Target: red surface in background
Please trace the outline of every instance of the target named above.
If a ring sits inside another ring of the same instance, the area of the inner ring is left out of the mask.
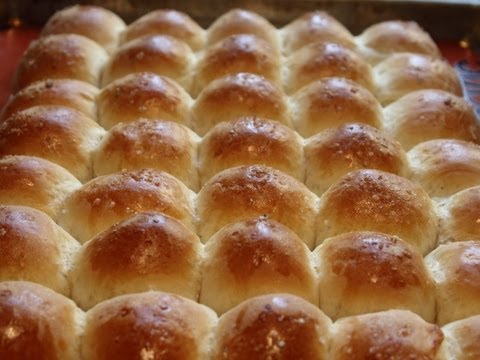
[[[11,29],[0,32],[0,109],[9,97],[11,84],[14,72],[20,58],[30,42],[34,39],[39,36],[40,29]],[[440,49],[447,60],[453,63],[465,57],[466,53],[464,49],[460,48],[459,44],[455,42],[441,42],[439,45]]]

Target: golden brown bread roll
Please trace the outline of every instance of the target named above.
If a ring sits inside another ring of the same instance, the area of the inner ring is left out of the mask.
[[[471,317],[448,324],[442,328],[445,338],[440,349],[439,355],[437,360],[476,360],[480,358],[480,315],[476,315]]]
[[[314,135],[327,128],[334,127],[351,122],[364,123],[378,128],[382,128],[382,109],[377,99],[367,90],[354,82],[347,79],[333,77],[317,80],[304,87],[293,95],[292,100],[292,118],[294,127],[302,136],[307,137]]]
[[[75,260],[73,269],[69,276],[72,287],[72,297],[80,307],[87,309],[102,301],[124,294],[140,292],[150,290],[160,290],[175,293],[196,300],[200,290],[200,270],[199,265],[201,253],[201,246],[198,237],[179,221],[169,216],[158,213],[140,213],[112,226],[83,245]]]
[[[37,156],[54,162],[68,170],[81,181],[88,181],[92,176],[91,155],[103,136],[105,132],[98,124],[80,112],[71,108],[59,106],[36,106],[17,112],[0,124],[0,156],[11,155],[24,155]]]
[[[375,128],[366,124],[351,123],[325,130],[307,140],[305,148],[306,175],[305,180],[307,187],[319,196],[339,178],[352,170],[363,169],[377,169],[403,176],[407,174],[408,165],[406,155],[399,143],[390,138]]]
[[[427,323],[417,315],[405,310],[392,310],[388,311],[349,317],[341,319],[334,324],[332,330],[332,341],[330,350],[331,360],[359,360],[382,359],[403,360],[407,359],[436,360],[436,355],[443,339],[443,334],[438,326]]]
[[[162,119],[176,122],[188,125],[190,121],[189,114],[192,99],[184,89],[171,79],[150,73],[142,72],[128,75],[113,82],[104,88],[99,94],[97,98],[98,116],[98,121],[104,128],[108,129],[121,122],[131,122],[141,118],[156,119]]]
[[[458,96],[462,96],[462,89],[455,71],[446,61],[425,55],[406,53],[401,53],[392,55],[374,67],[374,80],[376,84],[376,96],[383,105],[387,105],[412,91],[426,89],[435,89],[447,91]]]
[[[280,58],[274,47],[269,43],[261,38],[251,34],[240,34],[227,37],[206,49],[196,68],[195,83],[195,94],[199,93],[210,83],[214,80],[227,75],[232,75],[244,72],[260,75],[279,86],[281,86],[281,67]]]
[[[216,19],[209,28],[207,32],[207,45],[212,45],[221,40],[232,35],[243,34],[253,34],[267,41],[275,49],[279,49],[279,37],[277,33],[277,29],[269,22],[265,18],[254,12],[242,9],[232,9]]]
[[[411,179],[421,185],[428,193],[432,197],[439,197],[452,195],[454,193],[479,184],[480,180],[480,146],[469,142],[459,140],[447,139],[438,139],[424,142],[416,146],[407,153],[411,170]]]
[[[398,237],[374,232],[352,232],[333,237],[326,240],[315,250],[313,256],[319,276],[319,306],[331,319],[337,319],[342,317],[392,309],[400,309],[409,310],[419,315],[427,321],[434,322],[435,318],[435,302],[433,282],[420,254],[416,249]]]
[[[42,36],[56,34],[73,33],[82,35],[95,41],[105,48],[110,53],[113,51],[117,44],[120,33],[124,30],[126,26],[123,20],[111,11],[101,7],[90,5],[76,5],[64,9],[55,13],[44,26],[42,32]]]
[[[286,80],[286,92],[290,94],[295,92],[312,82],[327,77],[339,77],[349,79],[370,90],[374,89],[371,66],[352,50],[337,43],[323,42],[315,42],[304,47],[290,55],[286,63],[288,70],[288,77]]]
[[[280,30],[283,42],[283,49],[286,54],[290,54],[296,50],[308,44],[319,41],[336,43],[351,48],[355,48],[355,43],[352,34],[339,22],[327,13],[322,11],[315,11],[304,14],[290,23]]]
[[[428,255],[425,259],[426,263],[430,270],[436,284],[437,323],[441,325],[464,318],[480,313],[480,241],[465,241],[441,245]]]
[[[4,205],[20,205],[32,207],[42,211],[57,221],[63,202],[68,195],[80,187],[81,183],[65,169],[47,160],[35,157],[15,155],[16,156],[6,156],[0,159],[0,203]]]
[[[180,220],[189,228],[193,230],[193,199],[194,193],[174,177],[162,171],[151,169],[145,169],[134,171],[118,173],[98,177],[92,180],[76,191],[67,199],[59,222],[62,227],[68,231],[78,240],[83,243],[112,225],[137,213],[148,211],[156,211],[164,213]]]
[[[429,34],[422,29],[415,21],[396,21],[386,21],[375,24],[367,28],[356,39],[362,54],[370,63],[376,63],[385,59],[394,53],[405,52],[429,55],[433,57],[440,58],[441,54],[437,46]]]
[[[431,201],[427,194],[421,187],[402,177],[379,170],[364,169],[350,172],[341,178],[328,189],[322,196],[320,200],[320,207],[317,222],[317,232],[316,241],[318,245],[325,239],[343,233],[354,231],[375,231],[398,236],[418,249],[419,253],[426,254],[435,246],[437,235],[437,218]]]
[[[83,358],[91,360],[100,360],[115,359],[119,360],[142,359],[206,359],[209,349],[209,344],[213,326],[217,319],[216,314],[206,307],[180,296],[159,292],[145,292],[145,293],[121,296],[99,304],[87,312],[86,324],[82,344],[82,352]]]
[[[103,70],[102,75],[102,84],[104,86],[126,75],[137,72],[148,72],[169,77],[177,82],[188,91],[190,89],[192,77],[190,73],[195,63],[195,57],[189,46],[185,43],[173,37],[165,35],[147,35],[147,36],[135,39],[123,45],[116,50]]]
[[[135,21],[129,25],[122,35],[122,42],[126,42],[146,35],[158,34],[169,35],[187,43],[193,50],[199,50],[204,47],[205,41],[205,32],[191,17],[184,13],[175,10],[167,9],[162,9],[150,12]]]
[[[79,349],[80,327],[84,319],[84,315],[71,300],[43,286],[28,282],[18,281],[0,282],[0,329],[2,329],[2,341],[0,341],[0,359],[45,360],[79,360]]]
[[[2,260],[0,264],[0,281],[15,280],[25,280],[41,284],[67,296],[70,294],[70,287],[66,277],[71,267],[71,259],[81,246],[72,237],[56,224],[45,214],[32,208],[21,206],[0,205],[0,252]]]
[[[200,135],[204,135],[210,128],[223,121],[229,121],[244,116],[257,116],[275,120],[288,126],[291,125],[291,117],[287,102],[287,98],[283,91],[263,77],[258,75],[246,73],[239,73],[234,75],[230,75],[216,80],[209,84],[200,94],[196,100],[192,108],[192,128]]]
[[[41,105],[45,106],[49,105],[70,107],[83,113],[88,117],[95,120],[96,118],[95,98],[98,92],[98,88],[85,82],[69,79],[48,79],[35,82],[20,91],[8,101],[0,115],[0,120],[5,120],[16,112],[32,107]]]
[[[74,79],[86,82],[96,86],[99,82],[100,72],[108,57],[104,49],[95,42],[83,36],[74,34],[60,34],[46,36],[32,42],[21,59],[14,78],[13,91],[14,93],[36,81],[51,79]]]
[[[206,245],[202,277],[202,288],[200,298],[200,302],[210,307],[219,314],[223,313],[247,299],[260,295],[279,292],[297,295],[314,304],[318,303],[315,274],[309,260],[310,253],[307,247],[295,233],[285,226],[266,217],[255,217],[242,221],[228,224],[213,236]]]
[[[317,209],[317,197],[306,188],[301,182],[278,170],[263,165],[253,165],[251,166],[242,166],[224,170],[209,180],[202,188],[198,195],[197,202],[197,215],[199,219],[198,233],[202,241],[205,242],[224,226],[232,222],[256,216],[264,215],[285,225],[293,230],[311,249],[314,243],[314,220]]]
[[[328,349],[330,338],[331,320],[316,307],[301,298],[286,294],[273,294],[261,296],[248,300],[221,316],[216,330],[214,346],[213,359],[243,360],[256,359],[274,359],[285,360],[289,359],[324,360],[328,359]]]
[[[202,140],[199,150],[199,169],[202,184],[206,183],[212,176],[225,169],[242,165],[263,164],[281,170],[303,182],[303,139],[291,129],[275,121],[253,116],[254,117],[243,117],[227,122],[219,123],[206,134]]]
[[[448,138],[469,141],[478,143],[480,139],[480,128],[472,107],[467,101],[462,98],[441,90],[427,90],[415,91],[404,96],[384,109],[384,118],[385,130],[393,137],[401,143],[404,149],[408,150],[422,142],[435,139]]]
[[[200,140],[198,136],[186,127],[180,124],[168,121],[146,119],[142,119],[129,123],[121,123],[113,127],[102,140],[93,158],[94,176],[104,175],[124,170],[135,170],[145,168],[152,168],[165,171],[176,177],[192,189],[197,190],[199,186],[197,167],[197,145]]]

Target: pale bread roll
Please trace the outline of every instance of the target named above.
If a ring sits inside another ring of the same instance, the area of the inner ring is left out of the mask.
[[[443,327],[442,330],[445,336],[445,339],[442,344],[437,360],[476,360],[480,358],[480,315],[476,315],[471,317],[453,322]]]

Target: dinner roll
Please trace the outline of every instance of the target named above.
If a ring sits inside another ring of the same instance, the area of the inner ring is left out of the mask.
[[[314,251],[314,258],[319,276],[320,308],[332,319],[390,309],[403,309],[412,311],[418,314],[427,321],[434,322],[435,318],[435,303],[433,282],[424,263],[421,255],[414,247],[397,237],[380,233],[370,232],[351,232],[327,239]]]
[[[0,124],[0,156],[11,155],[28,155],[41,157],[63,166],[81,181],[87,181],[92,177],[91,154],[98,144],[105,131],[95,122],[80,112],[71,108],[59,106],[36,106],[16,113]]]
[[[6,156],[0,159],[0,203],[6,205],[20,205],[32,207],[42,211],[57,221],[64,199],[72,192],[81,186],[81,183],[65,169],[47,160],[35,157],[18,155],[14,156]]]
[[[431,201],[427,194],[421,187],[402,177],[379,170],[365,169],[350,172],[342,177],[323,194],[320,200],[320,208],[317,223],[317,245],[325,239],[343,233],[354,231],[376,231],[398,236],[418,249],[419,253],[426,254],[435,246],[437,234],[437,218]]]
[[[422,142],[435,139],[448,138],[469,141],[478,143],[480,139],[480,128],[472,107],[467,101],[462,98],[441,90],[427,90],[415,91],[404,96],[384,109],[384,118],[385,128],[388,133],[401,143],[403,147],[407,150]]]
[[[202,188],[198,195],[197,202],[197,214],[199,218],[198,233],[203,242],[207,241],[210,237],[224,226],[232,222],[241,220],[256,216],[264,215],[285,225],[295,232],[311,249],[314,243],[314,220],[317,209],[317,197],[306,188],[304,184],[278,170],[263,165],[253,165],[251,166],[242,166],[224,170],[209,180]]]
[[[252,116],[250,117],[243,117],[227,122],[220,123],[210,130],[204,137],[199,149],[199,168],[202,185],[215,174],[225,169],[241,165],[264,164],[283,171],[303,182],[303,139],[291,129],[275,121]]]
[[[394,53],[405,52],[429,55],[433,57],[440,58],[441,54],[437,46],[428,33],[423,30],[415,21],[397,21],[386,21],[375,24],[364,30],[362,34],[358,36],[356,40],[359,45],[359,49],[364,57],[371,63],[376,63],[385,59]]]
[[[336,43],[351,48],[355,47],[354,39],[352,35],[341,23],[324,11],[314,11],[306,13],[293,21],[280,30],[283,42],[283,49],[286,54],[290,54],[296,50],[308,44],[319,41]]]
[[[104,86],[126,75],[137,72],[148,72],[166,76],[176,81],[188,91],[191,85],[191,72],[195,61],[195,57],[189,46],[185,43],[173,37],[165,35],[147,35],[147,36],[135,39],[123,45],[114,53],[104,69],[102,75],[102,83]]]
[[[233,75],[238,73],[245,72],[260,75],[280,86],[281,80],[280,58],[274,47],[269,43],[261,38],[251,34],[240,34],[227,37],[217,43],[206,49],[196,69],[195,84],[195,94],[199,93],[212,81],[227,75]]]
[[[315,194],[320,195],[324,192],[339,178],[350,171],[358,169],[377,169],[404,176],[407,172],[408,167],[406,155],[399,143],[391,139],[375,128],[366,124],[350,123],[337,127],[328,129],[308,139],[305,148],[306,174],[305,183]]]
[[[332,341],[330,350],[331,360],[399,359],[437,360],[436,355],[444,337],[439,327],[426,322],[417,315],[405,310],[391,310],[387,311],[350,317],[341,319],[334,324],[332,330]]]
[[[184,89],[171,79],[151,73],[142,72],[128,75],[113,82],[104,88],[97,97],[98,117],[99,124],[108,129],[121,122],[131,122],[141,118],[156,119],[163,119],[189,125],[189,112],[192,99]]]
[[[72,297],[80,307],[87,309],[102,301],[124,294],[140,292],[154,289],[171,292],[196,300],[200,289],[199,265],[201,246],[198,237],[179,221],[169,216],[159,213],[140,213],[112,226],[83,245],[81,250],[75,260],[74,267],[70,275],[70,279],[72,286]]]
[[[326,360],[330,336],[331,320],[316,307],[301,298],[286,294],[273,294],[258,297],[248,300],[221,316],[217,328],[216,328],[213,359],[218,360],[222,359],[237,360],[262,359],[307,359]]]
[[[447,139],[439,139],[425,142],[416,146],[407,153],[411,169],[411,176],[412,180],[418,183],[433,197],[449,196],[456,192],[479,184],[480,180],[480,146],[469,142],[459,140]]]
[[[74,79],[86,82],[95,85],[99,83],[100,70],[108,59],[108,55],[102,47],[95,42],[83,36],[74,34],[59,34],[46,36],[32,42],[21,59],[14,78],[13,91],[14,93],[34,82],[41,80],[66,78],[64,79]]]
[[[0,263],[0,281],[13,280],[27,280],[41,284],[67,296],[70,294],[70,288],[65,275],[70,270],[72,257],[80,246],[72,237],[56,224],[45,214],[32,208],[21,206],[0,205],[0,244],[2,261]]]
[[[110,54],[117,45],[119,34],[125,29],[126,25],[122,19],[112,12],[101,7],[90,5],[76,5],[64,9],[55,13],[48,21],[43,28],[42,35],[73,33],[82,35],[95,41],[105,48]]]
[[[158,211],[174,217],[193,229],[193,192],[177,179],[167,173],[153,169],[140,170],[106,175],[95,178],[73,193],[67,200],[59,223],[78,240],[83,243],[112,225],[137,213],[148,211]]]
[[[63,106],[75,109],[83,113],[88,117],[95,120],[96,118],[95,98],[99,90],[94,86],[85,82],[69,79],[48,79],[35,82],[20,91],[7,102],[0,116],[0,120],[5,120],[16,112],[27,109],[31,107],[42,105]]]
[[[209,309],[190,300],[174,295],[158,292],[147,292],[139,294],[121,296],[101,303],[88,311],[85,330],[82,343],[82,354],[84,359],[95,360],[101,360],[114,359],[119,360],[142,359],[206,359],[209,349],[209,344],[213,326],[216,321],[216,314]]]
[[[353,51],[348,48],[336,43],[322,42],[316,42],[302,48],[291,55],[288,59],[286,63],[288,70],[288,78],[286,81],[286,93],[293,93],[312,82],[319,79],[327,77],[339,77],[349,79],[370,90],[374,89],[371,68],[362,58]]]
[[[376,93],[379,100],[383,105],[387,105],[412,91],[424,89],[437,89],[447,91],[458,96],[462,96],[462,89],[455,71],[446,61],[425,55],[406,53],[400,53],[392,55],[374,67],[374,80],[377,88]]]
[[[291,293],[303,298],[314,304],[318,303],[315,274],[309,260],[310,253],[308,248],[295,233],[283,225],[266,217],[255,217],[242,221],[228,224],[213,236],[207,243],[202,278],[202,289],[200,297],[200,302],[208,306],[220,314],[248,299],[259,295],[280,292]]]
[[[253,34],[267,41],[274,49],[279,49],[280,45],[277,30],[268,20],[254,12],[242,9],[232,9],[217,18],[208,29],[207,34],[207,45],[211,45],[223,39],[232,35],[243,34]]]
[[[210,128],[223,121],[229,121],[244,116],[255,116],[262,117],[278,121],[283,124],[290,126],[291,117],[287,102],[287,98],[283,91],[263,77],[258,75],[246,73],[239,73],[234,75],[230,75],[213,81],[202,91],[196,100],[192,108],[192,128],[200,135],[204,135]]]
[[[100,144],[96,153],[93,158],[94,176],[104,175],[124,170],[135,170],[145,168],[152,168],[165,171],[173,175],[183,182],[192,189],[198,189],[197,156],[197,145],[200,140],[197,135],[183,125],[174,122],[159,120],[141,119],[133,122],[117,124],[109,131]]]
[[[435,281],[436,285],[437,323],[441,325],[474,315],[480,314],[480,241],[465,241],[441,245],[427,256],[425,259]]]
[[[442,328],[445,338],[440,349],[438,360],[476,360],[480,358],[480,315],[476,315],[462,320],[457,321],[447,325]]]
[[[2,341],[0,341],[0,359],[45,360],[79,360],[79,330],[84,315],[71,300],[43,286],[28,282],[18,281],[0,282],[0,329],[2,329]]]
[[[122,41],[125,42],[147,35],[158,34],[169,35],[187,43],[193,50],[200,50],[205,45],[205,32],[191,17],[184,13],[175,10],[167,9],[163,9],[150,12],[138,19],[128,26],[122,36]]]
[[[378,128],[382,128],[382,109],[377,99],[366,89],[354,82],[343,78],[330,77],[332,78],[325,78],[315,81],[304,87],[293,95],[292,100],[292,118],[294,127],[302,136],[307,137],[314,135],[323,130],[351,122],[364,123]]]

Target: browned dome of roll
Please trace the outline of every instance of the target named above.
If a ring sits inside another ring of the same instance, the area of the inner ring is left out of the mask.
[[[451,323],[443,327],[442,330],[445,336],[445,339],[440,349],[438,360],[476,360],[480,358],[480,315],[476,315],[471,317]]]
[[[402,177],[379,170],[364,169],[350,172],[341,178],[328,189],[322,196],[320,200],[320,208],[317,221],[317,245],[325,239],[343,233],[354,231],[375,231],[398,236],[418,249],[420,253],[426,254],[435,246],[437,234],[437,218],[431,201],[427,194],[421,187]]]
[[[192,229],[193,208],[192,201],[193,193],[182,183],[172,176],[164,172],[152,169],[144,169],[135,171],[117,173],[98,177],[88,182],[70,196],[66,202],[59,223],[78,240],[83,243],[112,225],[137,213],[149,211],[156,211],[164,213],[178,219]]]
[[[275,121],[257,117],[244,117],[218,124],[205,135],[199,148],[199,168],[202,185],[214,175],[223,170],[237,166],[244,165],[263,164],[280,170],[302,181],[303,177],[303,139],[291,129]]]
[[[263,39],[272,45],[273,49],[279,49],[279,38],[277,34],[277,29],[269,22],[265,18],[254,12],[242,9],[232,9],[216,19],[209,28],[207,34],[207,44],[211,45],[223,39],[232,35],[243,34],[253,34]]]
[[[402,309],[409,310],[421,316],[427,321],[431,322],[435,321],[435,302],[433,282],[418,250],[397,237],[380,233],[370,232],[352,232],[333,237],[323,242],[314,252],[314,259],[319,276],[319,306],[332,320],[348,316],[392,309]]]
[[[428,255],[425,259],[428,266],[436,283],[437,323],[441,325],[471,316],[476,315],[480,313],[480,302],[478,301],[480,294],[480,241],[464,241],[441,245]]]
[[[336,43],[351,48],[355,48],[355,43],[352,35],[341,23],[324,11],[314,11],[305,14],[290,23],[280,30],[283,42],[283,50],[287,55],[298,49],[308,44],[319,41]]]
[[[100,93],[97,99],[98,115],[98,122],[103,126],[108,129],[121,122],[131,122],[141,118],[154,119],[162,119],[177,122],[183,124],[189,124],[189,110],[192,100],[186,91],[174,81],[169,78],[145,72],[141,72],[128,75],[113,82],[104,88]]]
[[[332,360],[400,359],[436,360],[438,351],[444,337],[439,327],[426,322],[418,316],[408,311],[399,310],[388,311],[349,317],[337,321],[333,326],[330,352]]]
[[[458,96],[462,96],[462,89],[454,69],[444,60],[431,57],[426,55],[406,53],[401,53],[392,55],[374,67],[374,79],[376,86],[376,93],[379,100],[383,105],[387,105],[392,102],[413,91],[425,89],[435,89],[447,91]]]
[[[261,38],[251,34],[240,34],[227,37],[206,49],[196,68],[195,83],[195,94],[199,93],[212,81],[227,75],[233,75],[237,73],[246,72],[263,76],[270,81],[280,86],[281,84],[281,75],[280,58],[274,47]]]
[[[72,297],[80,307],[87,309],[102,301],[124,294],[153,290],[158,290],[170,292],[196,300],[200,290],[199,262],[200,258],[200,242],[197,236],[179,221],[169,216],[158,213],[140,213],[114,225],[84,244],[75,261],[73,270],[69,275],[72,286]]]
[[[127,27],[122,36],[122,42],[126,42],[146,35],[159,34],[169,35],[187,43],[193,50],[200,50],[205,45],[205,31],[189,16],[185,13],[169,9],[162,9],[150,12],[135,21]]]
[[[266,217],[255,217],[242,221],[228,224],[213,236],[206,245],[202,276],[202,288],[200,298],[200,302],[210,307],[219,314],[223,313],[245,300],[260,295],[280,292],[294,294],[314,304],[318,303],[315,274],[309,260],[310,253],[307,247],[297,235],[285,226]]]
[[[103,70],[102,75],[102,84],[104,86],[126,75],[137,72],[148,72],[160,75],[166,76],[176,81],[188,91],[190,88],[192,68],[195,60],[193,52],[187,44],[173,37],[165,35],[147,35],[147,36],[135,39],[123,45],[117,49]]]
[[[18,281],[0,282],[0,329],[2,329],[2,340],[0,344],[0,359],[66,360],[77,360],[79,356],[79,328],[82,322],[83,313],[79,311],[71,300],[40,285],[28,282]]]
[[[382,109],[377,99],[367,89],[348,79],[333,77],[328,77],[313,82],[300,90],[292,97],[293,110],[292,113],[293,124],[295,128],[302,136],[307,137],[314,135],[325,129],[352,122],[363,123],[379,128],[382,128]]]
[[[258,75],[246,73],[238,73],[240,74],[230,75],[216,80],[209,84],[200,94],[196,100],[192,108],[192,128],[200,135],[204,135],[210,128],[223,121],[229,121],[244,116],[256,116],[275,120],[288,126],[291,124],[290,113],[287,103],[287,98],[281,89],[263,77]]]
[[[168,121],[145,119],[141,119],[130,123],[120,123],[113,127],[102,140],[93,158],[94,175],[98,176],[126,170],[135,170],[145,168],[152,168],[165,171],[176,177],[194,190],[198,189],[197,158],[197,145],[199,141],[198,136],[186,127],[180,124]]]
[[[305,183],[316,195],[321,195],[331,185],[342,176],[353,170],[362,169],[377,169],[403,176],[407,173],[408,167],[406,155],[400,144],[373,127],[365,124],[351,123],[325,130],[307,140],[305,148],[306,175]]]
[[[316,42],[306,46],[292,54],[287,60],[286,65],[288,68],[288,77],[286,81],[286,93],[293,93],[312,82],[319,79],[327,77],[342,77],[354,81],[360,85],[370,90],[374,89],[371,66],[365,60],[358,55],[352,50],[337,43],[323,42]]]
[[[46,36],[32,42],[23,56],[17,69],[14,80],[13,88],[13,92],[16,92],[30,84],[36,81],[42,80],[66,78],[80,80],[95,85],[99,84],[99,78],[101,69],[107,60],[108,56],[104,49],[94,41],[80,35],[72,34],[59,34]]]
[[[225,170],[210,179],[199,192],[197,202],[197,212],[199,219],[198,233],[203,242],[207,241],[213,234],[229,223],[256,216],[266,215],[293,230],[311,249],[314,241],[314,221],[317,205],[317,198],[301,182],[278,170],[269,167],[258,165],[242,166]]]
[[[83,113],[88,117],[95,120],[96,119],[95,98],[99,90],[92,85],[81,81],[69,79],[48,79],[35,82],[20,91],[11,98],[5,106],[0,116],[0,120],[5,120],[16,112],[32,107],[41,105],[45,106],[49,105],[54,106],[63,106],[75,109]]]
[[[395,53],[401,52],[418,53],[440,58],[441,54],[437,46],[429,34],[422,29],[415,21],[400,21],[386,21],[375,24],[367,28],[357,39],[363,54],[370,62],[375,63],[380,61]]]
[[[209,347],[209,341],[214,324],[217,320],[214,312],[207,308],[190,300],[174,295],[158,292],[145,292],[145,293],[121,296],[97,305],[87,313],[86,325],[82,343],[82,354],[85,359],[96,360],[116,359],[120,360],[143,359],[189,359],[193,360],[207,358]]]
[[[65,275],[70,270],[71,259],[80,246],[73,238],[57,225],[45,214],[32,208],[21,206],[0,205],[0,259],[0,281],[15,280],[25,280],[41,284],[67,296],[70,294],[70,288]]]
[[[81,186],[81,183],[65,169],[47,160],[35,157],[15,155],[17,156],[6,156],[0,159],[0,203],[6,205],[21,205],[35,208],[44,212],[56,221],[58,218],[63,202],[67,196]]]
[[[59,106],[37,106],[17,112],[0,124],[0,156],[11,155],[24,155],[37,156],[49,160],[62,166],[69,171],[81,181],[88,181],[92,176],[91,155],[105,132],[98,124],[80,112],[71,108]]]
[[[298,297],[286,294],[275,294],[261,296],[248,300],[221,316],[216,330],[213,354],[213,359],[245,360],[254,359],[286,359],[324,360],[328,359],[328,349],[330,338],[331,320],[322,313],[318,308]]]
[[[73,33],[82,35],[95,41],[105,48],[108,52],[112,52],[117,44],[120,33],[125,29],[126,25],[122,19],[112,12],[104,8],[91,5],[76,5],[64,9],[55,13],[49,20],[44,27],[42,31],[42,36],[56,34]]]
[[[480,180],[480,146],[466,141],[446,139],[439,139],[425,142],[416,146],[408,152],[408,157],[410,164],[412,180],[420,184],[428,193],[431,197],[449,196],[456,192],[479,184]]]

